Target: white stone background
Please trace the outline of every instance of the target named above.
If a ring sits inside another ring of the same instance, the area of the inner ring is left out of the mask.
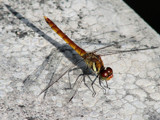
[[[57,47],[61,44],[65,44],[61,38],[53,32],[45,22],[43,16],[45,15],[55,22],[71,39],[86,50],[92,51],[97,48],[103,47],[109,43],[118,42],[119,48],[117,49],[129,49],[136,47],[140,48],[144,46],[160,46],[160,36],[149,26],[130,8],[121,0],[36,0],[4,0],[0,2],[0,119],[3,120],[159,120],[160,118],[160,48],[127,53],[116,54],[108,56],[102,56],[105,66],[109,66],[113,68],[114,74],[114,78],[108,82],[110,89],[104,94],[102,89],[95,86],[96,96],[92,97],[91,91],[82,83],[77,93],[71,102],[68,103],[68,99],[73,90],[64,90],[68,85],[68,76],[66,75],[62,78],[49,89],[46,95],[45,99],[43,99],[43,95],[39,96],[38,95],[41,91],[49,82],[49,76],[56,72],[53,77],[53,80],[66,69],[75,57],[75,52],[68,48],[62,47],[64,52],[57,51]],[[71,79],[75,80],[77,76],[76,72],[71,72]],[[27,82],[27,84],[22,84],[29,74],[30,78]],[[46,57],[51,54],[50,60],[46,62]],[[45,65],[47,67],[41,72],[39,72]],[[109,50],[116,49],[116,47],[110,47]],[[52,44],[47,40],[52,40]],[[18,13],[16,15],[14,11]]]

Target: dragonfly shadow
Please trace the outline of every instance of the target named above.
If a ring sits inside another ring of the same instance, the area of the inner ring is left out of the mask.
[[[21,21],[29,27],[35,32],[37,33],[46,40],[56,47],[57,49],[58,50],[63,53],[64,56],[68,59],[74,64],[75,63],[82,58],[76,53],[75,54],[76,58],[74,58],[74,59],[69,56],[65,51],[67,50],[71,52],[75,51],[70,47],[71,46],[64,44],[66,45],[63,45],[59,43],[53,39],[49,36],[47,35],[37,27],[33,24],[26,18],[24,17],[18,12],[11,8],[11,6],[10,6],[6,4],[5,5],[9,11]]]
[[[37,33],[46,40],[56,47],[58,51],[59,51],[70,61],[78,67],[76,68],[78,68],[82,69],[83,73],[84,75],[84,73],[88,75],[89,74],[93,74],[91,70],[89,70],[89,71],[85,69],[87,67],[81,67],[85,65],[86,65],[84,61],[82,61],[82,59],[69,45],[63,44],[63,45],[59,43],[53,39],[49,36],[47,35],[41,30],[33,24],[26,18],[22,16],[19,12],[16,11],[10,6],[6,4],[5,3],[6,8],[16,17],[21,21],[27,26],[33,30],[33,31]],[[44,68],[47,64],[51,56],[53,56],[53,51],[51,51],[51,52],[46,58],[40,66],[30,75],[24,80],[24,84],[28,79],[32,79],[34,75],[34,78],[38,78],[44,69]],[[68,51],[72,53],[74,53],[74,60],[72,56],[71,58],[70,55],[65,51]],[[81,60],[81,64],[75,64],[80,60]],[[54,73],[51,74],[54,75]]]
[[[5,4],[5,5],[9,11],[21,21],[29,27],[35,32],[37,33],[42,37],[53,45],[58,49],[60,49],[58,48],[62,45],[60,44],[47,35],[37,27],[28,20],[28,19],[24,17],[18,12],[11,8],[11,6]]]

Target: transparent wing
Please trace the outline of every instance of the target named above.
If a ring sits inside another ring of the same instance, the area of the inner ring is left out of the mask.
[[[62,78],[68,71],[74,67],[75,67],[75,64],[77,64],[81,62],[83,60],[80,60],[78,61],[74,64],[73,64],[59,76],[57,79],[50,81],[48,85],[41,91],[39,95],[40,95],[45,92],[45,94],[47,90],[54,84],[60,80],[60,78]],[[53,76],[52,75],[52,77],[53,77]],[[44,97],[45,97],[45,96],[44,95]]]
[[[36,81],[36,79],[40,76],[44,69],[46,69],[46,68],[48,65],[49,62],[50,64],[53,58],[54,57],[55,57],[54,51],[56,50],[52,50],[51,52],[42,63],[42,64],[37,67],[37,69],[36,69],[29,75],[24,79],[23,83],[26,84],[32,81]]]
[[[154,46],[150,46],[152,47],[146,46],[144,46],[140,48],[135,47],[131,49],[121,50],[106,50],[108,51],[104,50],[101,50],[101,51],[100,55],[103,56],[116,54],[123,53],[133,52],[140,51],[149,50],[158,48],[160,47]],[[97,52],[100,51],[99,49]],[[102,48],[105,49],[105,47]]]
[[[94,50],[95,51],[91,51],[94,53],[102,55],[100,56],[110,55],[122,53],[126,53],[131,52],[140,51],[154,49],[159,48],[159,46],[149,46],[141,44],[141,41],[134,40],[136,39],[133,37],[131,37],[117,42],[114,41],[110,43],[107,44],[109,45],[104,46]]]

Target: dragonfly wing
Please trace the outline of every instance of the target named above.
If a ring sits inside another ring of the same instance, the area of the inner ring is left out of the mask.
[[[114,41],[103,47],[97,49],[92,52],[103,56],[108,55],[123,53],[138,51],[148,50],[150,49],[154,49],[158,48],[157,46],[153,46],[141,45],[139,40],[138,42],[134,37],[129,37],[131,38],[124,39],[120,41],[116,42],[117,41]]]
[[[59,81],[59,79],[63,77],[69,70],[70,69],[74,67],[74,65],[72,65],[72,66],[58,77],[55,81],[51,81],[40,93],[39,95],[40,95],[44,92],[48,90],[53,84]]]
[[[36,70],[35,70],[29,75],[24,79],[23,83],[26,84],[28,82],[35,81],[41,74],[46,67],[47,67],[48,63],[50,63],[54,55],[53,52],[54,51],[56,50],[52,50],[51,52],[46,58],[41,65],[38,66]]]
[[[144,47],[146,46],[139,48],[135,47],[131,49],[121,50],[109,50],[101,51],[100,55],[103,56],[111,55],[115,54],[126,53],[139,51],[150,50],[160,48],[158,46]]]
[[[99,47],[101,48],[96,49],[93,51],[91,52],[95,53],[104,49],[110,49],[111,47],[116,48],[122,48],[120,47],[124,44],[136,44],[139,42],[135,40],[134,37],[129,37],[131,38],[127,38],[117,42],[116,40],[110,43],[104,43],[105,46],[103,47]]]
[[[45,92],[46,95],[46,92],[52,85],[60,80],[60,78],[62,78],[68,71],[74,67],[76,67],[74,66],[82,61],[83,60],[80,60],[78,61],[74,64],[73,64],[59,76],[56,80],[50,81],[48,85],[41,91],[39,95],[40,95]],[[52,77],[53,77],[53,76],[52,75]]]

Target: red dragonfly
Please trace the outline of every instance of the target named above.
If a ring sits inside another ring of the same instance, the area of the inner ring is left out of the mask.
[[[65,34],[48,18],[45,15],[44,17],[45,19],[48,24],[62,39],[71,47],[81,56],[89,67],[90,68],[98,75],[101,80],[107,80],[107,81],[111,79],[113,76],[113,72],[111,68],[109,67],[105,68],[103,62],[101,58],[101,56],[91,52],[91,53],[86,52],[85,50],[81,48],[77,45]]]
[[[81,48],[77,45],[65,34],[48,18],[45,16],[44,15],[45,20],[48,24],[62,39],[71,47],[82,57],[89,68],[91,68],[92,71],[97,75],[95,79],[92,81],[92,85],[93,85],[95,81],[99,76],[99,80],[103,80],[107,81],[111,79],[113,76],[113,70],[109,67],[104,67],[104,65],[100,55],[98,55],[93,52],[87,52],[83,49]],[[49,85],[39,94],[43,93],[46,90],[52,85],[53,85],[53,83]],[[65,72],[60,78],[66,73],[67,72]],[[55,80],[54,83],[56,82]],[[108,88],[108,83],[107,86]]]
[[[101,58],[101,56],[91,52],[91,53],[86,52],[85,50],[81,48],[77,45],[65,34],[48,18],[45,15],[44,17],[45,19],[48,24],[62,39],[80,55],[84,60],[89,67],[90,68],[100,77],[100,79],[104,80],[108,80],[107,81],[111,79],[113,76],[113,72],[111,68],[109,67],[105,68],[103,62]]]
[[[99,78],[99,82],[101,86],[101,80],[106,81],[106,85],[107,85],[106,87],[108,88],[108,86],[107,82],[109,80],[113,77],[113,70],[109,67],[104,67],[104,65],[100,55],[99,55],[94,52],[98,52],[96,50],[93,52],[87,52],[83,49],[81,48],[77,45],[65,34],[48,18],[45,15],[44,18],[45,20],[48,24],[60,37],[71,47],[81,56],[87,65],[93,72],[94,73],[96,74],[96,78],[93,80],[91,84],[94,91],[93,85],[97,78]],[[40,94],[42,94],[44,92],[51,86],[56,82],[65,74],[69,71],[68,70],[66,71],[55,81],[54,81],[47,86]],[[150,47],[152,48],[135,49],[131,50],[119,51],[117,51],[121,53],[124,52],[128,52],[141,50],[154,49],[158,47]],[[71,101],[76,92],[74,94],[69,101]],[[117,54],[116,50],[115,53],[112,54]],[[103,48],[99,48],[101,49],[105,48],[104,46]],[[101,87],[103,88],[102,85]],[[97,50],[99,50],[98,48]],[[78,80],[78,77],[77,78]]]

